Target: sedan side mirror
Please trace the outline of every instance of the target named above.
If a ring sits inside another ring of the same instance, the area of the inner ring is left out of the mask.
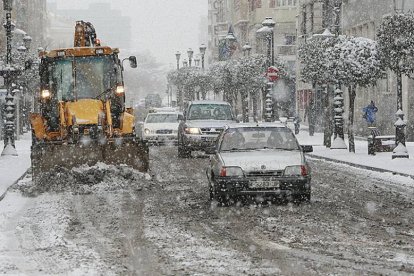
[[[301,145],[301,147],[304,153],[308,153],[313,152],[313,146],[311,145]]]

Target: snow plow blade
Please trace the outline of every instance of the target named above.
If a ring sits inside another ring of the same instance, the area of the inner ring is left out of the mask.
[[[40,143],[32,146],[31,156],[32,164],[32,174],[34,179],[43,173],[48,172],[56,168],[62,167],[67,169],[71,169],[83,165],[87,165],[92,166],[99,162],[107,164],[116,165],[124,164],[133,168],[141,172],[147,172],[149,167],[149,153],[148,146],[143,142],[132,139],[123,138],[122,142],[118,141],[111,141],[103,145],[96,143],[92,143],[88,145],[80,144],[72,144]]]

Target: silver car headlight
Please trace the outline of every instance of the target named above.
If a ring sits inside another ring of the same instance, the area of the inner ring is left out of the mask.
[[[223,177],[244,177],[244,173],[242,169],[239,167],[234,166],[230,167],[227,167],[223,166],[220,171],[220,176]]]
[[[195,128],[189,127],[190,128],[185,128],[185,133],[188,134],[201,134],[201,132],[199,128]]]
[[[306,166],[304,165],[297,165],[295,166],[287,166],[284,171],[284,176],[307,176],[308,174],[308,170]]]
[[[147,128],[145,128],[144,131],[145,134],[147,135],[151,133],[151,131]]]

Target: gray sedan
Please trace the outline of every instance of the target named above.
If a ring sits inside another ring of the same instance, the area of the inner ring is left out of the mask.
[[[305,158],[304,152],[313,152],[312,146],[300,146],[293,132],[283,124],[269,123],[265,124],[236,124],[226,127],[217,140],[217,146],[215,154],[210,157],[210,164],[207,170],[207,175],[209,182],[210,198],[224,203],[235,196],[254,196],[262,199],[283,197],[297,201],[310,201],[311,195],[311,172]]]

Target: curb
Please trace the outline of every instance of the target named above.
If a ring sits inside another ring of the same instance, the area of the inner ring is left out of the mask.
[[[15,181],[6,189],[4,193],[0,195],[0,201],[2,201],[11,187],[17,183],[25,177],[28,173],[30,169],[30,168],[28,169]]]
[[[398,175],[406,177],[410,177],[410,178],[414,179],[414,175],[407,174],[393,171],[385,169],[378,168],[364,165],[352,163],[350,162],[339,160],[326,157],[319,156],[312,154],[307,154],[308,157],[315,159],[337,163],[348,165],[353,167],[358,168],[379,172],[383,172],[390,173],[394,175]]]

